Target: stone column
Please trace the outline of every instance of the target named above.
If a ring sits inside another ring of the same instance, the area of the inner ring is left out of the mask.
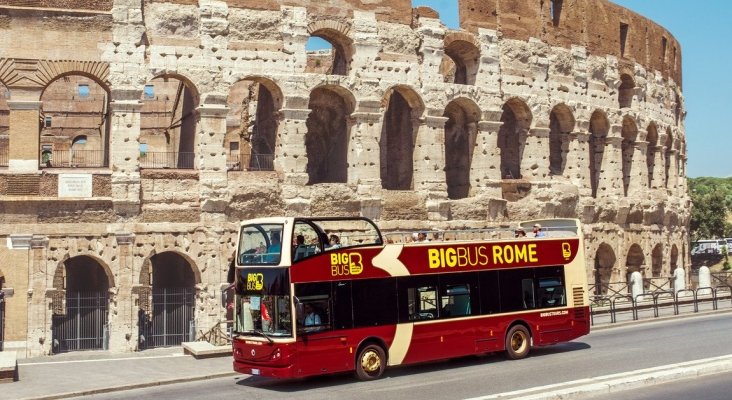
[[[283,178],[282,191],[285,204],[287,208],[282,212],[294,214],[306,214],[310,212],[310,187],[306,185],[309,180],[307,171],[308,159],[305,144],[305,136],[307,132],[306,122],[310,109],[300,109],[286,108],[281,110],[283,119],[278,126],[278,142],[275,149],[275,170],[282,172]]]
[[[549,160],[548,156],[549,142],[549,138],[550,128],[545,128],[538,127],[530,129],[523,147],[521,162],[521,174],[522,178],[530,180],[544,179],[548,176],[549,170]]]
[[[667,156],[670,159],[667,161],[669,164],[668,173],[668,177],[667,190],[671,193],[676,193],[678,181],[678,173],[677,175],[678,168],[677,164],[678,160],[678,151],[675,149],[671,149],[673,150],[668,151]]]
[[[310,36],[307,30],[308,23],[306,8],[301,7],[281,6],[282,19],[280,26],[280,33],[282,37],[283,48],[283,52],[289,55],[287,65],[292,72],[299,74],[304,72],[307,64],[307,53],[303,51]]]
[[[132,352],[136,350],[139,336],[137,308],[134,301],[135,297],[132,293],[135,276],[140,271],[135,271],[133,247],[135,240],[135,235],[127,232],[114,232],[118,249],[118,269],[115,278],[115,287],[110,289],[110,304],[113,296],[116,304],[116,312],[109,315],[109,350],[113,352]]]
[[[654,154],[654,163],[653,174],[651,182],[651,189],[656,190],[664,187],[664,177],[665,165],[664,150],[664,146],[660,145],[655,145],[657,146],[653,146]]]
[[[226,117],[229,111],[228,107],[221,105],[202,105],[197,109],[199,116],[199,138],[197,142],[197,152],[199,174],[202,217],[207,220],[202,222],[207,226],[218,226],[225,221],[224,213],[228,204],[227,198],[228,194],[228,186],[226,161],[227,153],[224,144],[226,133]]]
[[[623,198],[623,192],[622,149],[622,137],[616,136],[611,136],[606,138],[605,143],[605,149],[603,155],[602,165],[599,172],[600,176],[598,184],[598,188],[597,197],[618,196]]]
[[[502,196],[500,184],[502,178],[500,169],[501,155],[498,146],[498,133],[503,123],[499,121],[479,121],[470,174],[471,190],[471,196],[478,193],[472,193],[476,191],[483,192],[490,196],[498,198]]]
[[[356,112],[351,115],[352,125],[350,136],[348,155],[348,183],[358,185],[359,194],[366,194],[370,193],[381,188],[380,173],[380,128],[382,124],[382,114],[374,112]]]
[[[633,146],[633,160],[630,172],[631,176],[630,177],[628,189],[628,197],[641,195],[648,187],[648,171],[646,158],[648,142],[642,141],[636,141]]]
[[[445,172],[445,137],[444,128],[448,118],[439,116],[426,116],[422,124],[419,119],[414,118],[412,122],[417,130],[417,134],[413,154],[413,190],[418,191],[426,191],[439,196],[446,197],[447,190]]]
[[[39,169],[40,139],[40,127],[39,122],[42,103],[38,101],[14,100],[10,100],[7,102],[9,109],[9,159],[8,170],[11,172],[20,173],[37,172]]]
[[[139,214],[141,206],[141,188],[139,164],[140,151],[139,145],[142,103],[139,99],[141,94],[139,90],[131,90],[123,91],[119,90],[112,93],[117,98],[110,103],[111,124],[110,129],[110,165],[112,172],[111,180],[113,205],[117,215],[134,215]]]
[[[374,12],[353,10],[353,16],[351,32],[353,40],[354,55],[351,64],[351,71],[359,71],[363,69],[372,68],[372,64],[377,57],[382,46],[380,42],[378,34],[376,17]]]
[[[590,136],[589,132],[573,132],[566,135],[569,140],[567,144],[567,149],[564,174],[579,190],[582,196],[591,196],[590,172],[589,157],[589,140]]]
[[[27,357],[33,357],[50,354],[52,347],[52,334],[51,330],[52,314],[50,307],[50,300],[46,295],[53,282],[53,269],[49,268],[47,254],[48,238],[44,236],[33,235],[30,242],[30,264],[28,269],[29,277],[28,304],[28,344],[26,353]]]

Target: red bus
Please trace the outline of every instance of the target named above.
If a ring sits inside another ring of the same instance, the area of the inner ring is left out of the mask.
[[[382,234],[376,225],[366,218],[303,218],[283,217],[252,220],[241,223],[236,261],[233,343],[234,370],[241,373],[281,378],[295,378],[354,370],[358,378],[366,380],[380,377],[387,366],[404,365],[476,354],[504,351],[509,359],[519,359],[527,356],[532,346],[544,346],[572,340],[589,333],[589,308],[582,229],[576,219],[556,219],[526,222],[520,225],[529,232],[535,222],[542,224],[545,238],[514,238],[513,230],[503,229],[428,232],[414,236],[397,233]]]

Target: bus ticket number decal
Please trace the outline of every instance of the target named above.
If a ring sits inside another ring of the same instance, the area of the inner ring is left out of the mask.
[[[362,255],[357,252],[353,252],[349,253],[341,253],[331,254],[331,276],[341,276],[358,275],[362,273],[363,271]]]

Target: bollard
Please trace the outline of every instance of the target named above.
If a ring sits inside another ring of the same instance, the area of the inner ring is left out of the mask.
[[[677,292],[686,290],[686,284],[685,269],[679,267],[674,270],[673,276],[674,280],[674,292],[679,293]]]
[[[709,268],[706,266],[701,266],[699,270],[698,289],[698,295],[711,295],[711,274]]]
[[[630,280],[631,288],[631,292],[633,299],[638,299],[636,300],[641,301],[645,300],[641,297],[637,297],[644,294],[643,283],[643,279],[641,273],[636,271],[631,274]]]

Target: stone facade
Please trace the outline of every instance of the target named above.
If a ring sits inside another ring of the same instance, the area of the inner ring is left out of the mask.
[[[220,298],[235,241],[238,220],[275,215],[362,215],[375,219],[384,230],[484,227],[543,217],[578,217],[584,224],[589,281],[605,292],[609,283],[624,282],[631,271],[641,271],[647,279],[668,277],[677,266],[688,268],[688,228],[690,205],[685,175],[686,147],[679,44],[667,30],[640,16],[604,0],[459,0],[462,30],[447,30],[434,11],[405,1],[157,0],[0,1],[0,238],[0,281],[16,293],[7,300],[6,347],[30,356],[55,352],[54,320],[70,311],[69,291],[94,290],[109,295],[105,344],[111,351],[139,350],[143,316],[150,313],[154,289],[183,286],[193,289],[193,321],[197,331],[210,328],[226,316]],[[327,40],[333,48],[319,53],[305,51],[311,35]]]

